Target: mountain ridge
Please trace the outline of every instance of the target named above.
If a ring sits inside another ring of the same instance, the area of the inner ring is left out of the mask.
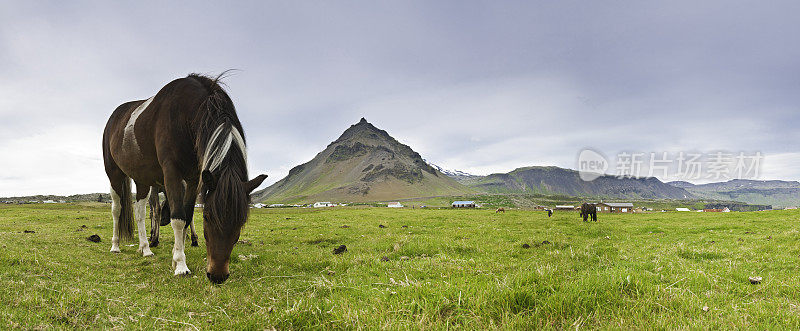
[[[698,197],[719,200],[726,200],[739,201],[751,204],[773,205],[775,207],[779,208],[796,206],[800,205],[800,182],[796,181],[772,180],[756,180],[734,179],[730,181],[701,184],[695,184],[683,181],[679,181],[669,182],[668,184],[685,189]]]
[[[608,198],[665,199],[690,199],[695,197],[684,189],[666,184],[655,178],[619,178],[615,176],[603,175],[592,181],[583,181],[580,177],[578,171],[554,166],[529,166],[515,169],[507,173],[497,173],[484,176],[456,179],[467,186],[486,193],[506,193],[511,194],[520,193],[561,194],[576,196]]]

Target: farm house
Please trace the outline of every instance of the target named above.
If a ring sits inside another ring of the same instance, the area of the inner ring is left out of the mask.
[[[597,203],[597,212],[623,213],[628,213],[634,211],[634,207],[632,203]]]
[[[554,209],[554,210],[559,211],[571,211],[575,210],[575,206],[571,205],[556,205]]]
[[[477,206],[476,205],[475,201],[455,201],[451,204],[452,208],[474,208]]]
[[[405,207],[399,202],[391,202],[387,204],[387,207],[392,208],[400,208]]]

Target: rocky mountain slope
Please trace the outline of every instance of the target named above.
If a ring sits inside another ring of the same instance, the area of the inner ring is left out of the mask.
[[[292,169],[287,176],[265,189],[254,194],[253,201],[289,203],[322,201],[349,202],[383,201],[397,199],[445,195],[469,194],[475,192],[442,173],[425,162],[419,154],[406,145],[400,143],[385,131],[377,128],[362,118],[360,122],[352,126],[311,160]]]

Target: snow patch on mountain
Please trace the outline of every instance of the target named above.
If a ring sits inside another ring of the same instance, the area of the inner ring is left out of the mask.
[[[453,170],[444,168],[428,161],[424,159],[422,160],[424,161],[432,167],[449,177],[457,178],[460,177],[473,177],[476,175],[469,174],[469,173],[458,170]]]

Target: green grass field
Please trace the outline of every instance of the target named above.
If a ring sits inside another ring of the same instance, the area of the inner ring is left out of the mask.
[[[0,330],[12,327],[32,328],[219,329],[362,329],[607,328],[669,329],[680,328],[800,328],[800,247],[798,240],[798,211],[735,213],[667,213],[612,215],[600,214],[600,223],[581,223],[576,213],[557,213],[550,219],[542,212],[516,210],[496,215],[493,210],[437,210],[372,208],[290,209],[254,209],[231,259],[231,278],[221,286],[211,286],[204,274],[205,247],[187,248],[187,258],[193,277],[173,277],[171,267],[172,228],[162,227],[162,245],[153,249],[155,257],[144,258],[136,254],[136,247],[123,246],[121,254],[109,254],[111,225],[108,205],[30,205],[0,207]],[[331,254],[334,247],[344,243],[349,250],[341,255]],[[101,244],[85,240],[91,233],[102,236]],[[763,283],[752,286],[749,276],[763,276]]]

